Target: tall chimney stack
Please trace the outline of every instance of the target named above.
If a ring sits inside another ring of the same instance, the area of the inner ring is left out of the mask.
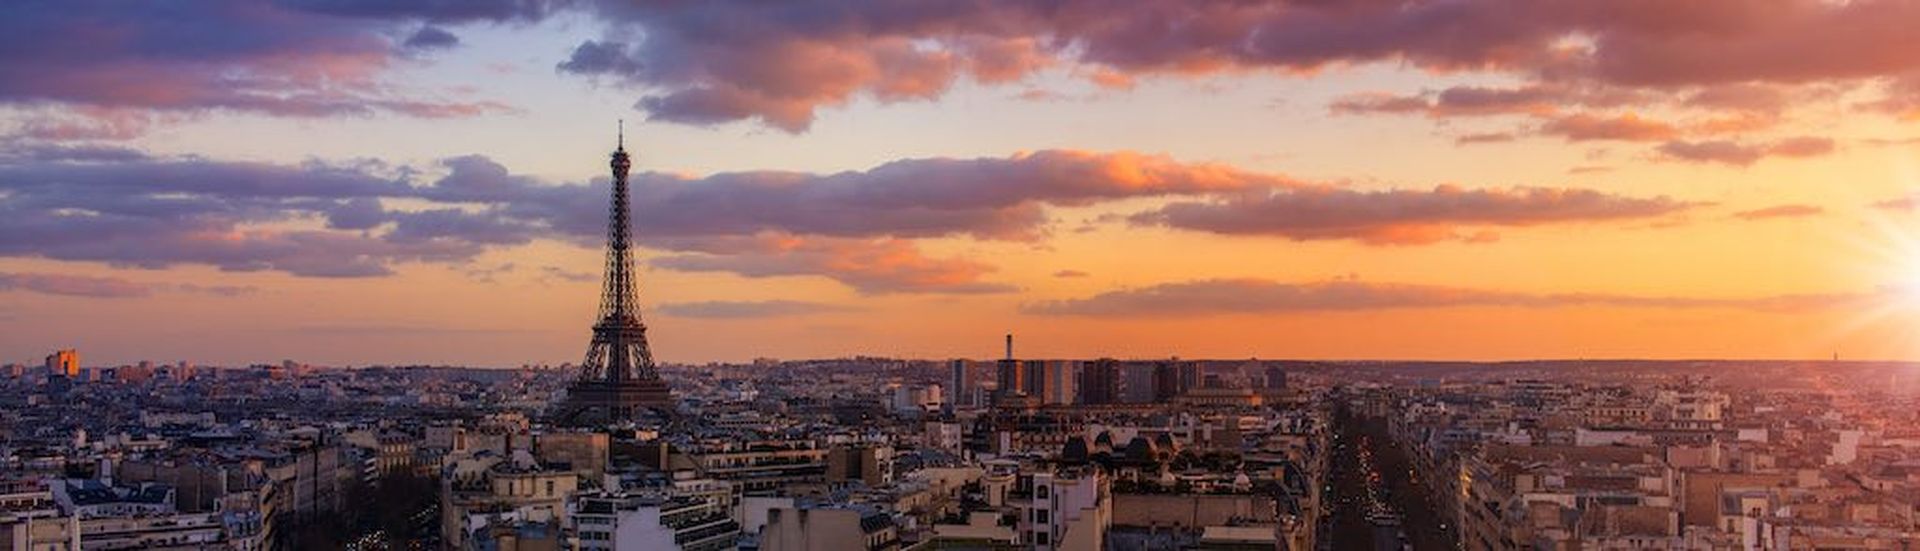
[[[1014,360],[1013,347],[1013,335],[1010,333],[1005,336],[1005,360]]]

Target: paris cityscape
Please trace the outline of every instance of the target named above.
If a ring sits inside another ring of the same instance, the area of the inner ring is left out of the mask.
[[[0,6],[0,541],[15,551],[213,550],[754,551],[1913,550],[1920,544],[1920,125],[1920,3],[1912,0],[1403,0],[1061,1],[239,0],[145,2],[25,0]]]

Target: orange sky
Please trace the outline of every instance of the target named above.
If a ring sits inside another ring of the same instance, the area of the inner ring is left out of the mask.
[[[1920,6],[1906,1],[1547,2],[1228,4],[1140,1],[1128,10],[1069,3],[1055,13],[990,2],[942,13],[833,12],[847,25],[732,1],[633,11],[595,3],[502,10],[243,8],[217,3],[122,14],[27,4],[0,9],[36,46],[1,60],[0,113],[0,361],[32,362],[54,348],[79,347],[88,365],[137,361],[522,364],[579,361],[596,304],[612,120],[625,117],[634,167],[642,299],[658,357],[683,362],[869,354],[936,358],[996,356],[1000,333],[1016,332],[1023,356],[1541,359],[1553,357],[1918,359],[1911,288],[1920,278],[1913,194],[1920,177]],[[120,40],[76,42],[62,36],[115,28]],[[247,29],[232,36],[177,35],[198,26]]]

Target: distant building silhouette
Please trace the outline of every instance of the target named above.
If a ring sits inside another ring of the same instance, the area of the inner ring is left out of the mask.
[[[50,375],[63,376],[70,379],[78,378],[81,369],[78,352],[74,349],[61,349],[45,357],[45,366]]]
[[[1025,393],[1028,387],[1024,365],[1013,357],[1013,334],[1007,334],[1005,340],[1005,356],[998,362],[996,372],[997,398],[1003,398]]]
[[[1120,403],[1120,375],[1121,365],[1119,361],[1111,358],[1101,358],[1084,366],[1080,374],[1080,402],[1089,405],[1103,405]]]
[[[1283,389],[1287,388],[1286,372],[1283,368],[1277,365],[1270,365],[1265,370],[1265,387],[1269,389]]]

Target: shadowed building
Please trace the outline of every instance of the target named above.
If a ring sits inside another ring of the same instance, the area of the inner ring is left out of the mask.
[[[1120,362],[1111,358],[1102,358],[1084,366],[1080,374],[1080,402],[1089,405],[1103,405],[1120,403]]]

